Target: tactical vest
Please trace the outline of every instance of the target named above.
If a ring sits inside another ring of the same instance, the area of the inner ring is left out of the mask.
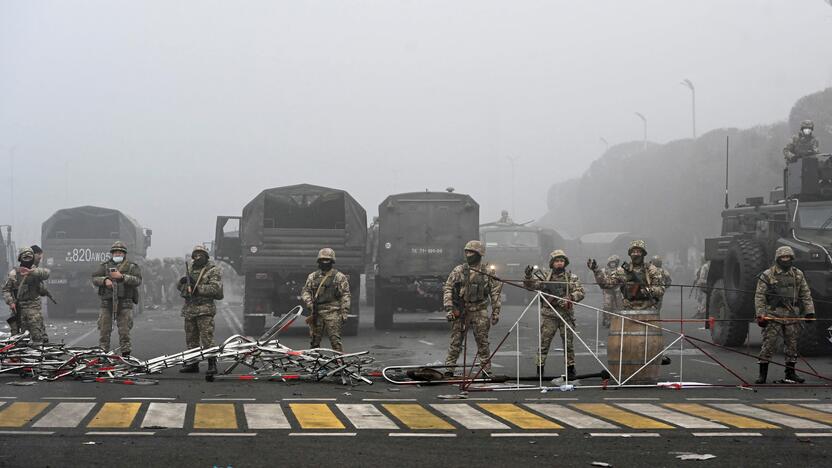
[[[648,286],[647,275],[648,275],[646,266],[638,270],[634,269],[627,275],[627,282],[619,287],[624,298],[629,301],[643,301],[649,299],[643,292],[642,286]]]
[[[341,297],[341,293],[338,289],[335,283],[335,278],[338,273],[336,270],[332,270],[328,277],[326,274],[322,274],[315,279],[311,285],[313,293],[319,291],[314,300],[316,305],[319,305],[331,303],[339,301]],[[323,285],[320,283],[324,281]]]
[[[794,307],[799,305],[797,277],[791,274],[785,273],[781,275],[772,275],[770,278],[769,294],[766,294],[766,303],[771,307]]]
[[[794,154],[800,156],[812,155],[815,154],[814,145],[814,137],[808,137],[798,136],[794,144]]]
[[[35,280],[27,276],[24,277],[20,272],[20,268],[15,268],[15,284],[14,289],[17,300],[21,302],[33,301],[39,299],[41,296],[41,289],[44,288],[42,281],[38,281],[35,285]]]
[[[114,287],[116,288],[117,296],[120,301],[124,299],[130,300],[135,304],[139,304],[139,293],[138,288],[123,283],[113,282]],[[126,261],[116,265],[113,261],[108,261],[101,264],[99,268],[103,268],[103,272],[102,276],[108,276],[109,268],[116,267],[118,271],[124,275],[128,275],[132,273],[134,263]],[[104,302],[112,301],[112,290],[102,285],[98,289],[98,294]]]
[[[556,275],[550,272],[548,276],[547,282],[543,283],[541,290],[546,293],[559,297],[566,298],[569,292],[568,284],[567,284],[570,277],[570,273],[567,273]]]
[[[489,299],[490,295],[490,288],[487,276],[477,273],[475,273],[471,279],[470,268],[464,266],[463,271],[464,278],[463,283],[465,290],[463,294],[463,299],[465,303],[482,303]]]

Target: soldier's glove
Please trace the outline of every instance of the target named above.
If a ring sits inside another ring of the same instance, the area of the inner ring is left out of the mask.
[[[815,313],[813,312],[809,313],[807,313],[805,314],[805,318],[810,321],[814,321],[815,319]]]
[[[591,271],[595,272],[597,269],[597,263],[595,259],[591,259],[591,258],[587,260],[587,266]]]
[[[524,271],[526,279],[527,278],[531,278],[533,273],[534,269],[531,265],[527,265]]]
[[[621,266],[621,267],[625,272],[630,273],[632,270],[632,265],[628,262],[624,262]]]
[[[446,313],[446,318],[448,322],[452,322],[456,320],[458,318],[456,314],[455,314],[453,310],[448,310]]]
[[[756,319],[757,324],[762,328],[764,328],[767,326],[768,322],[768,320],[763,316],[757,316]]]
[[[491,315],[491,323],[492,325],[496,325],[499,321],[500,316],[499,312],[493,312]]]
[[[345,312],[341,314],[341,316],[342,324],[347,322],[348,318],[348,312]]]

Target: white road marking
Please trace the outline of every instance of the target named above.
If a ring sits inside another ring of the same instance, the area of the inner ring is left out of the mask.
[[[230,316],[232,314],[229,309],[223,309],[223,313],[220,314],[233,333],[238,334],[242,334],[241,326],[237,328],[236,323],[232,323]]]
[[[289,436],[300,436],[323,437],[352,437],[358,434],[354,432],[341,432],[327,433],[305,432],[294,432],[289,434]]]
[[[589,433],[593,437],[620,437],[624,438],[641,437],[660,437],[660,434],[656,433]]]
[[[188,436],[197,437],[252,437],[257,435],[257,433],[230,433],[208,432],[192,432],[187,434]]]
[[[92,328],[87,332],[79,337],[72,340],[72,341],[68,342],[66,346],[70,347],[74,346],[85,339],[89,336],[98,331],[97,328]]]
[[[579,398],[526,398],[525,401],[579,401]]]
[[[367,402],[413,402],[418,400],[414,398],[412,399],[408,398],[398,399],[391,398],[387,399],[383,398],[365,398],[361,400]]]
[[[707,432],[703,433],[695,432],[691,434],[696,437],[759,437],[763,435],[761,433],[745,432]]]
[[[832,437],[832,433],[826,432],[828,433],[796,433],[794,434],[798,437]]]
[[[490,436],[493,437],[556,437],[559,435],[556,433],[491,433]]]
[[[202,398],[201,401],[256,401],[256,398]]]
[[[599,419],[594,418],[557,404],[524,404],[533,410],[578,429],[618,429],[618,427]]]
[[[508,426],[466,404],[430,404],[433,408],[458,422],[464,427],[468,429],[510,429]]]
[[[736,398],[686,398],[687,401],[738,401],[738,399]]]
[[[346,416],[356,429],[399,429],[399,427],[372,404],[337,404],[338,409]]]
[[[522,356],[523,354],[522,352],[514,351],[498,351],[493,355],[496,356],[511,356],[513,357],[518,356]]]
[[[335,401],[338,399],[336,398],[285,398],[281,400],[284,401]]]
[[[418,342],[424,344],[428,346],[434,346],[434,343],[428,341],[422,340],[418,340]]]
[[[51,435],[55,433],[51,431],[22,431],[4,430],[0,430],[0,435]]]
[[[767,398],[766,401],[780,401],[797,402],[801,402],[818,401],[818,399],[816,398]]]
[[[51,410],[34,424],[33,427],[56,428],[73,428],[78,426],[81,422],[92,410],[97,403],[60,403]]]
[[[611,398],[603,398],[604,400],[611,401],[656,401],[660,399],[658,398],[635,398],[617,397],[613,397]]]
[[[741,404],[714,404],[713,406],[724,410],[767,421],[797,429],[829,429],[830,427],[826,425],[805,419],[795,417]]]
[[[185,420],[187,408],[187,403],[164,403],[154,402],[149,404],[147,412],[142,423],[142,428],[154,427],[163,428],[183,428]]]
[[[153,436],[156,432],[146,432],[132,431],[116,432],[108,431],[110,432],[100,431],[89,431],[84,435],[91,436]]]
[[[455,433],[415,433],[399,432],[394,433],[388,433],[388,437],[416,437],[439,438],[453,438],[457,436]]]
[[[800,404],[800,406],[803,406],[808,408],[822,411],[827,412],[832,412],[832,404]]]
[[[17,399],[17,397],[11,396],[4,396],[0,397],[0,399]]]
[[[42,397],[43,400],[95,400],[98,398],[94,397]]]
[[[243,335],[243,326],[242,322],[238,316],[230,309],[226,308],[225,311],[226,311],[226,315],[236,324],[236,328],[239,334]]]
[[[291,426],[279,404],[244,404],[244,410],[248,428],[251,429],[291,429]]]
[[[620,403],[617,405],[631,411],[685,428],[694,429],[728,429],[727,427],[713,422],[686,414],[669,410],[653,404],[631,403]]]
[[[154,401],[172,401],[177,399],[173,397],[122,397],[121,400],[131,400]]]

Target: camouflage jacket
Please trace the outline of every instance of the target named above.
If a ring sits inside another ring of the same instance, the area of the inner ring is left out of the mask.
[[[487,310],[489,302],[493,313],[499,315],[501,308],[501,298],[502,284],[491,277],[478,271],[486,271],[487,264],[472,265],[462,264],[457,266],[452,270],[443,287],[443,305],[446,310],[451,310],[455,308],[454,301],[461,302],[466,311],[474,311]],[[469,275],[466,281],[466,271]]]
[[[585,296],[584,290],[577,275],[565,270],[559,273],[555,273],[554,270],[550,270],[545,276],[545,281],[528,276],[524,279],[524,286],[528,288],[538,290],[545,293],[568,299],[574,302],[579,302],[583,300]],[[560,301],[552,297],[546,297],[546,301],[541,300],[541,306],[546,309],[551,309],[549,302],[556,307],[557,312],[568,312],[574,309],[574,304],[570,303],[560,304]]]
[[[602,268],[594,271],[594,276],[596,281],[601,289],[606,291],[610,290],[614,290],[618,289],[618,285],[609,282],[608,279],[616,270],[609,268]]]
[[[794,267],[790,268],[789,271],[783,271],[779,266],[775,265],[761,273],[758,279],[755,295],[755,310],[756,316],[796,317],[803,313],[814,313],[815,309],[809,286],[802,271]]]
[[[224,299],[223,286],[220,268],[214,264],[210,262],[200,268],[195,268],[192,264],[189,268],[192,291],[190,295],[187,293],[188,283],[176,283],[178,289],[185,300],[186,306],[200,306],[209,305],[213,306],[214,301]]]
[[[138,302],[138,288],[142,282],[142,277],[141,270],[138,264],[125,260],[118,264],[111,260],[101,263],[92,275],[92,284],[98,288],[98,294],[103,302],[112,302],[112,290],[105,287],[105,281],[108,277],[110,268],[117,268],[119,272],[123,275],[122,281],[114,283],[119,301],[124,301],[129,300],[137,304]]]
[[[629,273],[621,267],[617,268],[613,273],[604,279],[604,284],[618,286],[621,290],[624,308],[638,310],[652,308],[660,301],[665,291],[663,283],[664,279],[659,271],[655,266],[646,263],[640,266],[633,265]]]
[[[658,267],[657,270],[658,269],[661,275],[662,279],[662,286],[664,286],[666,292],[667,288],[669,288],[672,284],[672,279],[670,274],[668,270],[662,267]]]
[[[50,270],[43,268],[32,268],[27,276],[20,275],[17,268],[10,271],[7,279],[2,288],[4,300],[8,306],[16,302],[15,297],[17,298],[17,302],[23,307],[30,305],[39,305],[42,296],[46,295],[46,291],[44,283],[49,278]]]
[[[351,306],[351,294],[349,282],[347,276],[334,268],[327,273],[317,270],[309,275],[302,290],[301,298],[306,308],[310,311],[314,310],[318,313],[333,313],[338,312],[345,316],[349,313]]]
[[[819,153],[819,141],[813,136],[806,137],[801,135],[795,135],[788,144],[784,147],[783,152],[784,155],[787,160],[795,160],[807,156],[814,155]]]

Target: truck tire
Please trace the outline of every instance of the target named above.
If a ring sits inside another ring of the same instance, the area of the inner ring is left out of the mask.
[[[798,345],[799,354],[803,356],[810,356],[827,355],[832,354],[832,344],[829,340],[829,322],[824,322],[816,321],[814,322],[804,322],[799,338]]]
[[[244,322],[243,326],[245,335],[253,337],[259,337],[263,334],[265,326],[265,316],[244,316]]]
[[[733,347],[740,346],[746,341],[749,329],[749,322],[744,320],[735,320],[741,317],[729,306],[725,289],[725,283],[723,279],[718,279],[712,286],[709,302],[709,315],[717,319],[710,331],[713,342],[720,345]]]
[[[377,284],[375,290],[374,326],[377,330],[388,330],[392,329],[394,320],[392,302],[392,295],[390,291]]]
[[[766,261],[763,248],[756,242],[748,239],[737,239],[729,248],[724,266],[723,276],[725,287],[724,294],[726,303],[735,318],[744,318],[750,320],[755,316],[754,303],[754,295],[759,275],[766,267]]]

